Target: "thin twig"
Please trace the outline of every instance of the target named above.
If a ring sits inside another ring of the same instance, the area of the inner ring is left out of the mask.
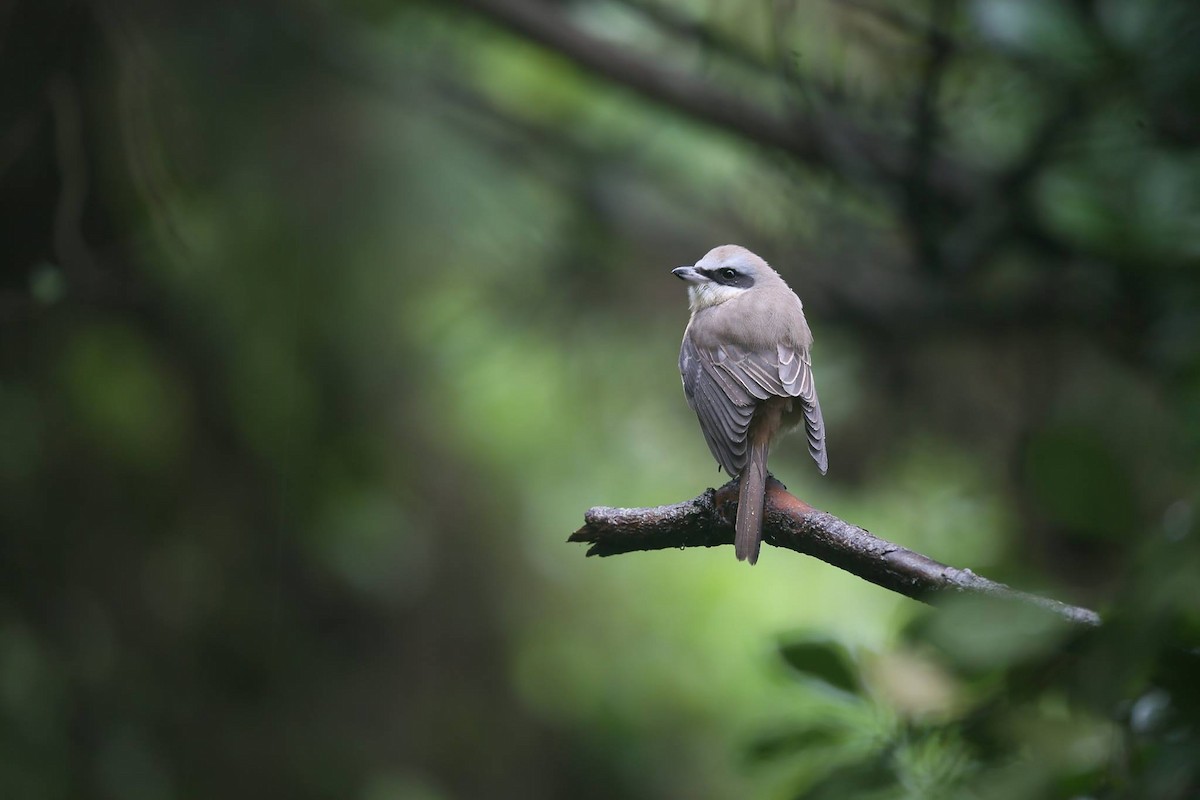
[[[1094,626],[1102,622],[1097,612],[1012,588],[963,569],[955,568],[875,536],[865,530],[812,507],[787,492],[780,482],[770,479],[763,530],[765,543],[810,555],[882,587],[920,601],[931,602],[943,595],[966,592],[1036,606],[1074,624]],[[732,481],[719,489],[709,489],[697,498],[673,505],[631,509],[596,507],[585,513],[585,525],[569,537],[568,541],[590,543],[587,555],[607,556],[637,551],[732,544],[734,536],[732,511],[737,498],[737,483]]]

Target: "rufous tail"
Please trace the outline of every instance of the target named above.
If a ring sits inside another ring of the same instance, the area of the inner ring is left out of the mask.
[[[740,476],[739,499],[736,522],[735,551],[738,559],[748,561],[752,566],[757,561],[761,544],[767,470],[767,461],[769,437],[753,437],[750,443],[747,463]]]

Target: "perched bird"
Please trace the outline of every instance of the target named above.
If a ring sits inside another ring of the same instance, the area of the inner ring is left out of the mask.
[[[679,365],[687,401],[697,415],[710,451],[727,474],[740,477],[735,543],[736,557],[754,564],[760,551],[769,447],[775,437],[804,423],[810,452],[822,475],[827,471],[824,424],[811,369],[810,350],[813,340],[798,297],[763,259],[741,246],[725,245],[713,249],[694,265],[675,268],[673,274],[687,282],[691,315],[682,342]]]

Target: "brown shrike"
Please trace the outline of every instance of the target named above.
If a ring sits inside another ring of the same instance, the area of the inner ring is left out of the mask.
[[[708,446],[719,465],[731,476],[740,476],[735,546],[738,559],[756,563],[761,543],[769,445],[778,436],[804,423],[810,452],[822,475],[827,471],[824,425],[811,369],[810,350],[813,340],[798,297],[764,260],[739,245],[723,245],[712,250],[693,266],[680,266],[671,272],[688,283],[691,317],[683,337],[679,365],[687,401],[697,415]]]

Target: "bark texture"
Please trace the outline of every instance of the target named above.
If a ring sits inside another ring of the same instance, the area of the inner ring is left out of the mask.
[[[1004,601],[1034,605],[1076,624],[1095,626],[1102,622],[1097,612],[1012,588],[964,569],[952,567],[876,536],[833,515],[814,508],[789,493],[784,486],[771,477],[768,484],[762,541],[814,557],[882,587],[927,603],[949,593],[971,592]],[[737,483],[732,481],[719,489],[709,489],[694,499],[672,505],[631,509],[594,507],[585,514],[585,525],[569,537],[569,541],[591,544],[586,554],[600,556],[659,549],[727,545],[733,543],[737,498]]]

